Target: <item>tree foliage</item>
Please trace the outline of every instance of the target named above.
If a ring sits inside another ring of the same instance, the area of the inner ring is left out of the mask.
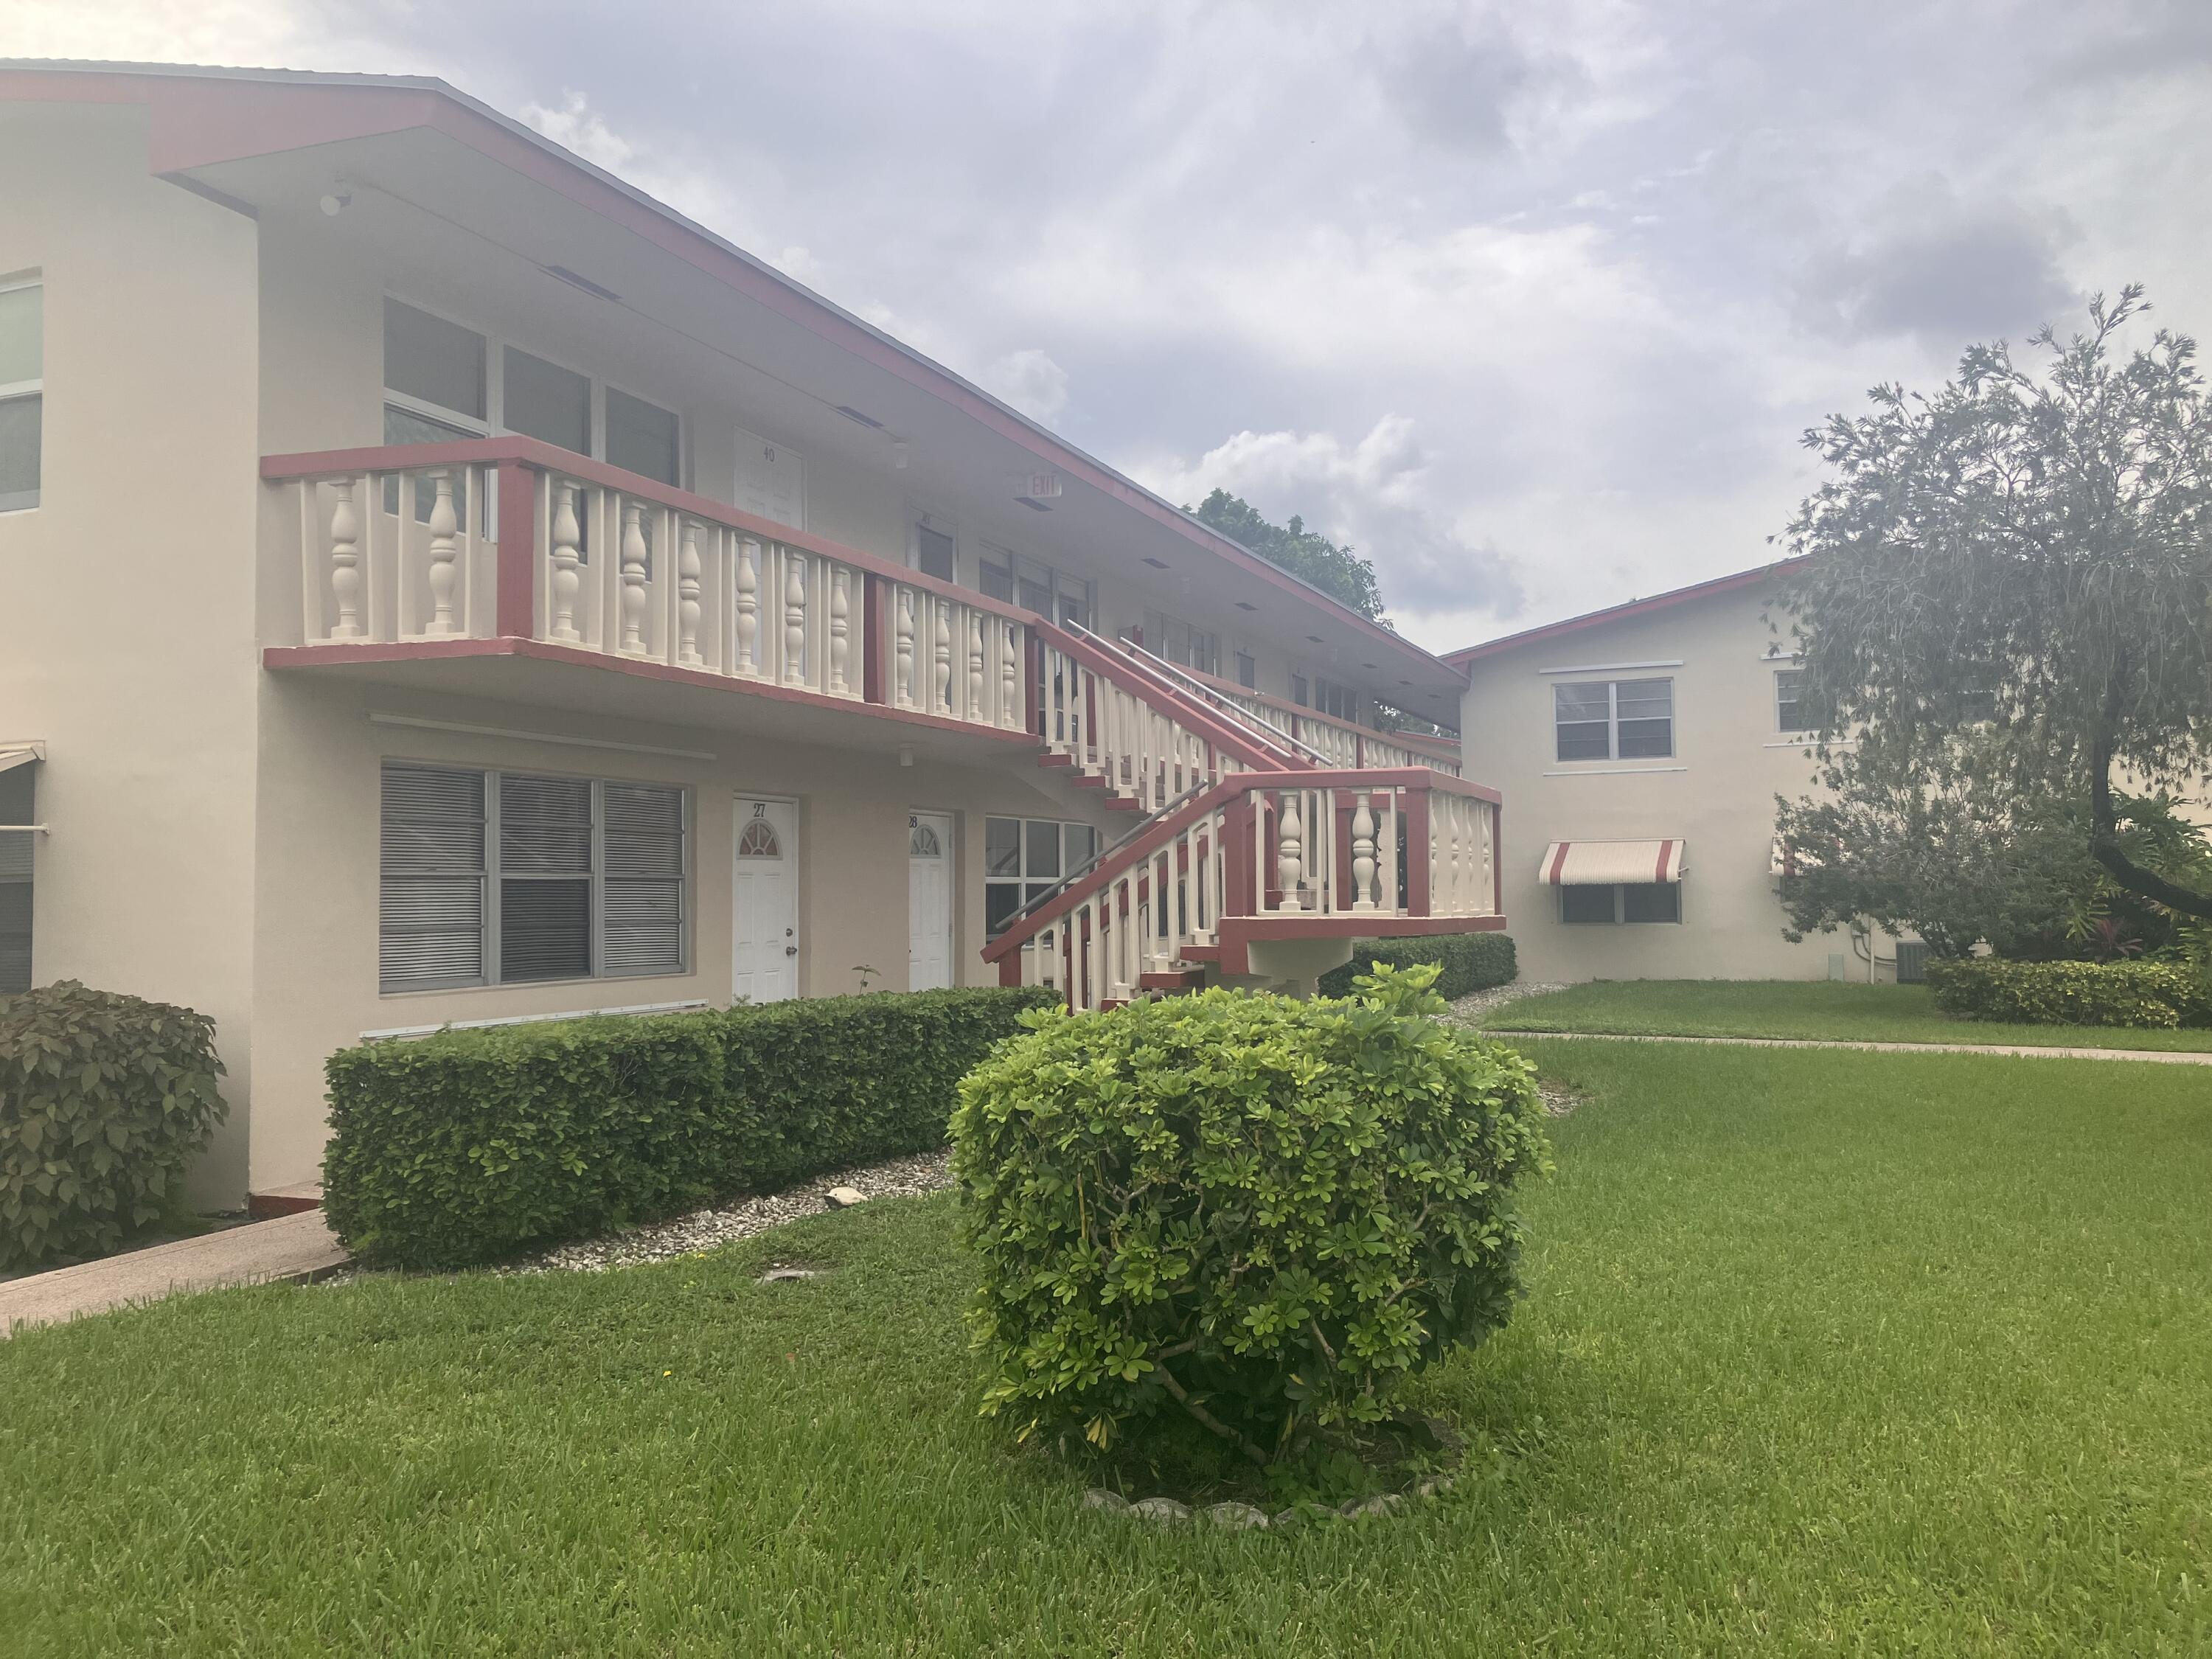
[[[1828,735],[1818,751],[1828,799],[1785,803],[1778,828],[1803,874],[1784,886],[1794,927],[1833,925],[1849,911],[1912,923],[1938,948],[1954,951],[2023,920],[2022,908],[2057,900],[2058,836],[2097,863],[2115,890],[2188,917],[2212,918],[2212,882],[2162,873],[2130,830],[2118,782],[2191,791],[2212,762],[2212,414],[2190,337],[2163,330],[2123,357],[2117,337],[2148,308],[2135,287],[2090,303],[2088,329],[2063,342],[2048,327],[2032,342],[2039,358],[2023,366],[2003,342],[1970,348],[1954,379],[1929,396],[1878,386],[1868,415],[1836,417],[1805,435],[1832,475],[1801,507],[1784,537],[1792,555],[1777,597],[1801,648],[1809,723]]]
[[[1348,546],[1340,546],[1304,528],[1301,515],[1293,515],[1286,526],[1275,525],[1239,497],[1217,488],[1191,513],[1202,522],[1280,568],[1313,585],[1365,617],[1388,623],[1373,564]]]

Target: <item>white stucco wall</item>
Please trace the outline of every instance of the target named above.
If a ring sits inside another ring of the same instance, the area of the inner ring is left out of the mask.
[[[191,1006],[216,1019],[232,1115],[193,1188],[203,1201],[235,1200],[244,1188],[252,1077],[249,1037],[255,772],[254,495],[257,272],[252,221],[147,174],[143,112],[122,106],[0,106],[0,276],[37,271],[45,280],[44,453],[40,507],[0,519],[0,737],[44,738],[50,748],[37,785],[40,814],[53,832],[36,848],[33,974]]]

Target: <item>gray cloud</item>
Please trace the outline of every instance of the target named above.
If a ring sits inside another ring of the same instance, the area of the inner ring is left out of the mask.
[[[1581,81],[1573,62],[1556,56],[1537,58],[1495,23],[1452,20],[1425,26],[1375,51],[1378,91],[1414,134],[1433,143],[1480,153],[1504,149],[1510,143],[1509,122],[1517,106],[1540,94],[1559,93]]]
[[[1800,313],[1808,325],[1850,341],[1909,334],[1936,351],[1993,335],[2021,336],[2076,307],[2079,298],[2063,274],[2060,259],[2080,239],[2079,229],[2062,210],[2032,210],[2009,201],[1962,204],[1947,179],[1933,173],[1893,190],[1854,243],[1819,254],[1799,287]]]

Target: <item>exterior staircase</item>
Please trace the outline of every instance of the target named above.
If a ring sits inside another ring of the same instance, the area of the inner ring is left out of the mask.
[[[1035,721],[1042,766],[1067,771],[1075,787],[1106,791],[1107,804],[1139,819],[1091,864],[1027,905],[984,951],[1005,984],[1051,984],[1075,1010],[1111,1007],[1140,994],[1170,994],[1218,981],[1310,992],[1319,974],[1348,958],[1354,938],[1501,929],[1498,795],[1425,764],[1341,767],[1264,718],[1134,647],[1046,623],[1030,629]]]

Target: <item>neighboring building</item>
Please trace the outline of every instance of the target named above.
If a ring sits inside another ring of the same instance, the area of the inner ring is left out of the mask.
[[[1770,628],[1764,612],[1776,566],[1756,568],[1552,624],[1448,654],[1469,677],[1462,724],[1467,771],[1499,787],[1507,804],[1504,908],[1511,916],[1522,976],[1534,980],[1661,978],[1894,978],[1897,942],[1887,935],[1814,934],[1795,945],[1784,939],[1774,839],[1775,796],[1804,794],[1814,782],[1809,735],[1799,728],[1795,699],[1800,676],[1787,639]]]
[[[318,1175],[325,1056],[367,1035],[579,1012],[1048,978],[1085,1005],[1212,975],[1252,983],[1304,980],[1364,934],[1498,927],[1494,796],[1460,782],[1453,749],[1363,730],[1380,702],[1448,726],[1461,708],[1461,672],[1228,541],[942,368],[638,192],[437,82],[372,77],[15,64],[0,73],[0,992],[63,977],[196,1006],[216,1018],[232,1112],[198,1195],[276,1194]],[[1057,884],[1130,830],[1083,880]]]

